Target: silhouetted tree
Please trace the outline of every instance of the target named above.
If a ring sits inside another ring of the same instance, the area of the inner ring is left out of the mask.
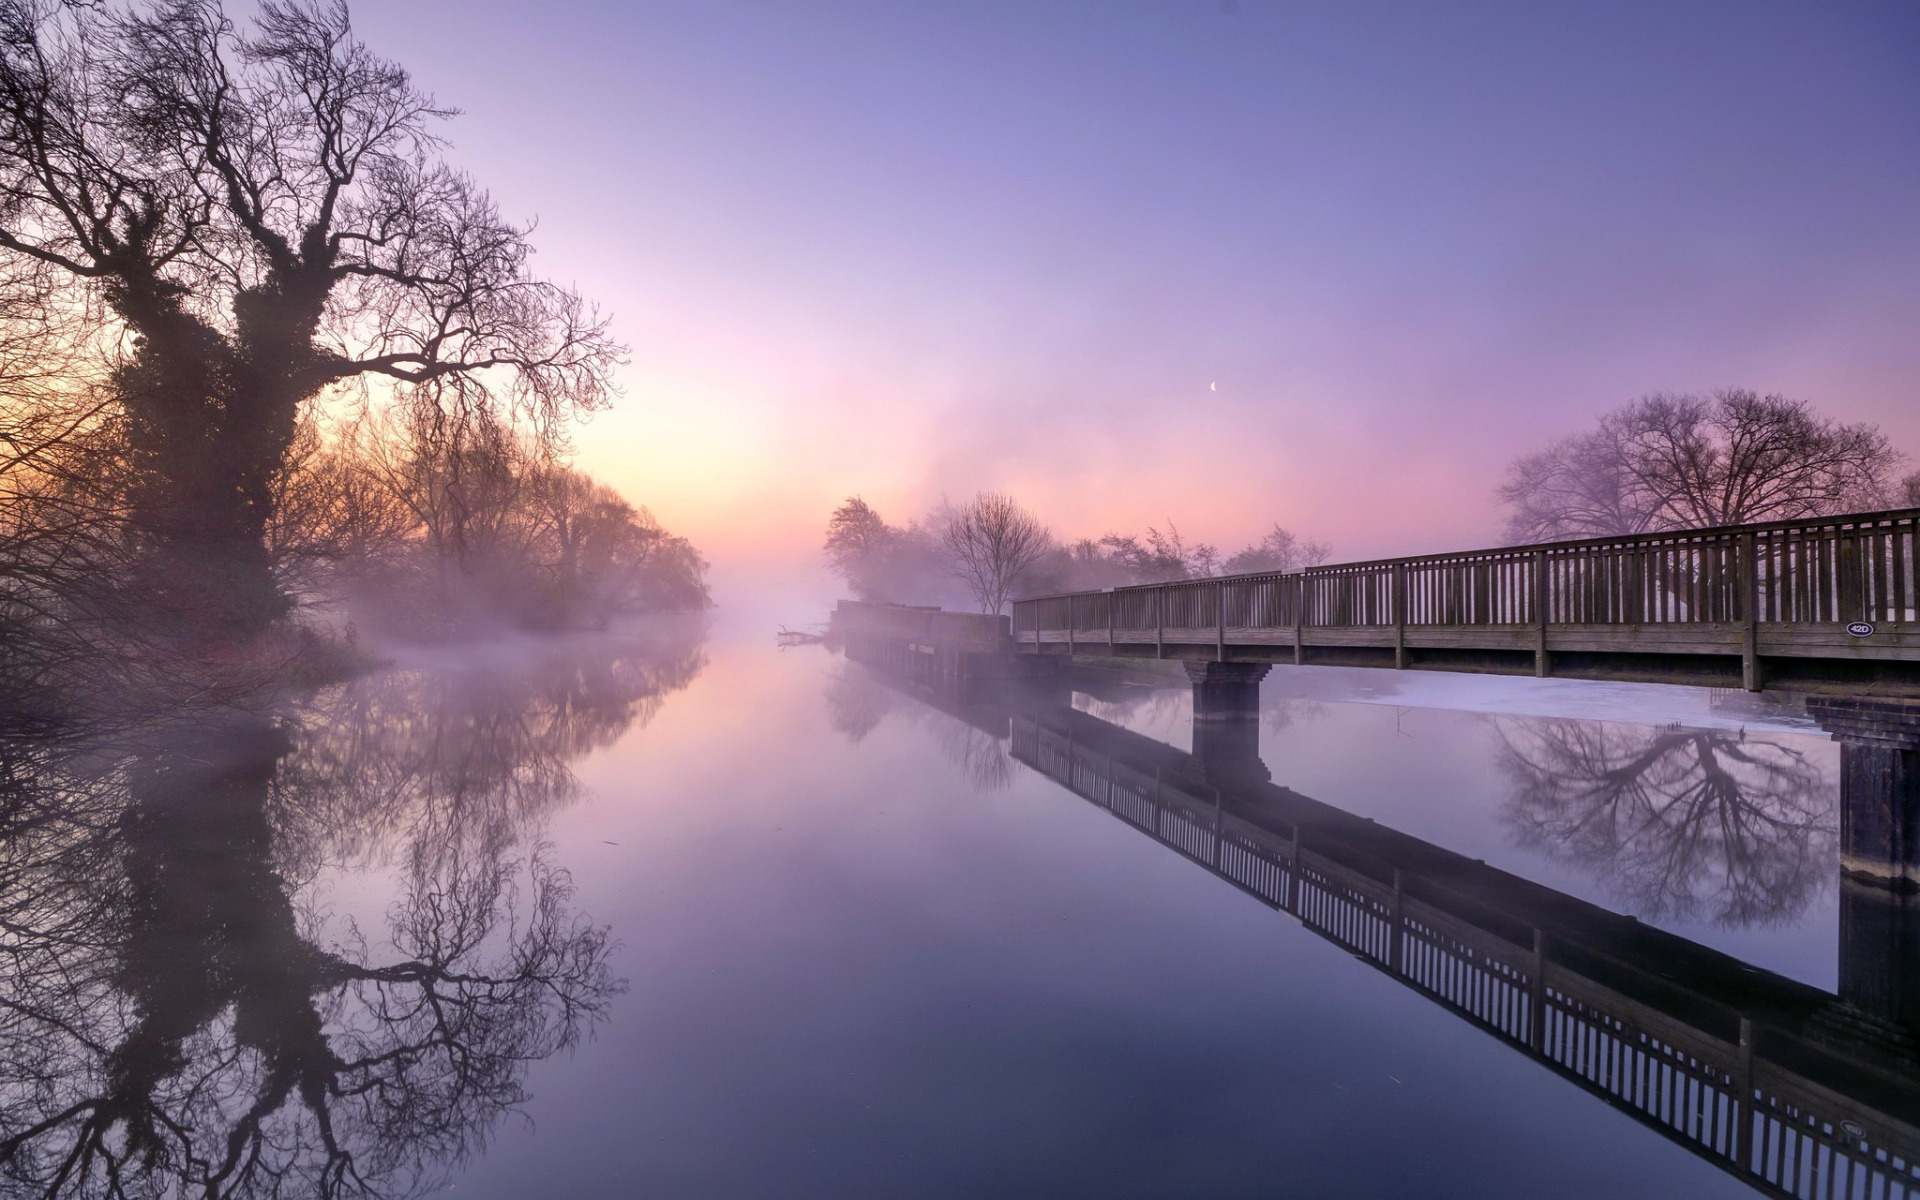
[[[952,579],[940,537],[928,525],[915,521],[903,526],[890,525],[863,499],[854,496],[836,509],[829,522],[825,548],[830,568],[844,579],[857,598],[869,601],[926,604],[948,600]],[[932,524],[937,527],[940,515],[936,512]]]
[[[158,603],[232,628],[257,629],[284,609],[265,546],[274,488],[308,402],[327,389],[377,379],[446,430],[517,417],[545,423],[602,403],[619,349],[577,295],[532,276],[525,228],[506,221],[473,181],[437,161],[434,124],[450,114],[354,37],[343,5],[268,0],[243,35],[211,0],[168,0],[128,5],[3,0],[0,16],[0,249],[48,267],[66,283],[72,305],[104,307],[127,337],[110,385],[123,420],[130,527],[146,546]]]
[[[887,568],[887,560],[897,536],[875,510],[859,496],[848,498],[830,517],[824,549],[830,566],[861,599],[878,599],[877,581]]]
[[[1844,424],[1816,415],[1805,401],[1728,388],[1709,397],[1660,393],[1648,396],[1602,417],[1597,428],[1516,460],[1498,496],[1514,508],[1505,532],[1515,542],[1620,534],[1787,519],[1870,509],[1887,502],[1892,472],[1902,457],[1874,425]]]
[[[1050,545],[1050,535],[1038,519],[1011,497],[1001,493],[982,492],[965,505],[945,511],[940,522],[942,542],[949,556],[949,570],[969,588],[984,613],[1002,613],[1014,588],[1024,574],[1041,559]]]
[[[1705,918],[1725,927],[1773,926],[1795,918],[1830,879],[1836,849],[1837,821],[1828,779],[1800,749],[1739,733],[1673,727],[1651,730],[1578,720],[1545,719],[1501,721],[1499,761],[1514,788],[1504,813],[1522,845],[1594,873],[1641,916],[1686,920]]]

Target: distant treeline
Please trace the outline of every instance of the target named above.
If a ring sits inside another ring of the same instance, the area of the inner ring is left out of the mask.
[[[63,687],[91,693],[148,689],[141,663],[174,678],[204,668],[209,679],[192,687],[245,685],[277,661],[346,639],[431,640],[496,632],[598,629],[627,616],[705,609],[709,603],[704,561],[687,540],[669,533],[647,512],[568,464],[558,446],[528,429],[482,422],[453,434],[405,411],[361,415],[324,431],[313,417],[301,422],[283,466],[273,474],[262,548],[281,614],[269,631],[249,636],[198,626],[205,573],[182,586],[162,570],[127,494],[128,458],[117,408],[76,391],[63,403],[18,404],[0,388],[0,698],[17,709],[46,702]]]
[[[501,626],[540,631],[604,627],[618,617],[706,608],[705,562],[686,539],[668,533],[649,512],[565,463],[536,437],[512,429],[490,428],[456,446],[442,444],[430,428],[362,420],[327,441],[304,429],[276,486],[275,516],[267,535],[281,584],[289,593],[405,636],[431,636]]]
[[[1600,416],[1595,426],[1515,459],[1496,494],[1511,510],[1503,533],[1511,544],[1829,516],[1892,507],[1920,507],[1920,473],[1900,474],[1909,460],[1876,425],[1835,421],[1804,400],[1728,387],[1708,395],[1653,393]],[[1010,597],[1266,571],[1292,571],[1326,561],[1330,547],[1301,539],[1277,522],[1262,539],[1228,556],[1211,544],[1187,542],[1175,525],[1063,542],[1012,496],[983,492],[961,507],[944,503],[922,519],[894,526],[856,495],[830,516],[825,547],[830,565],[861,599],[950,605],[973,602],[984,612],[1002,611]]]
[[[921,519],[893,526],[859,496],[849,498],[834,511],[828,523],[825,549],[830,566],[860,599],[919,604],[975,604],[983,611],[1000,611],[1014,595],[1093,589],[1252,572],[1295,570],[1325,561],[1332,551],[1323,542],[1303,540],[1277,522],[1263,538],[1227,556],[1212,544],[1187,541],[1172,521],[1141,534],[1119,533],[1060,540],[1015,499],[1000,493],[982,493],[963,505],[943,504]]]

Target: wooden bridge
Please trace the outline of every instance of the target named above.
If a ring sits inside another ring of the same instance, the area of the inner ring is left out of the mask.
[[[1141,656],[1206,661],[1283,662],[1629,679],[1722,686],[1865,689],[1920,693],[1920,509],[1786,522],[1563,542],[1315,567],[1298,572],[1243,575],[1019,599],[1013,605],[1012,636],[1016,649],[1031,654]]]

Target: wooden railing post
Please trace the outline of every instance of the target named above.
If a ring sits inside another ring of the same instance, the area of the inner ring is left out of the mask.
[[[1293,828],[1291,843],[1291,858],[1289,866],[1285,907],[1288,912],[1297,915],[1299,896],[1299,882],[1301,870],[1302,839],[1300,825],[1295,821]]]
[[[1225,590],[1225,582],[1221,581],[1215,584],[1216,608],[1216,661],[1225,661],[1225,614],[1224,610]]]
[[[1156,626],[1156,658],[1164,658],[1164,643],[1165,589],[1163,585],[1155,587],[1153,591]]]
[[[1763,687],[1758,651],[1758,624],[1759,616],[1758,593],[1757,538],[1750,532],[1741,536],[1739,551],[1740,561],[1740,602],[1743,625],[1742,652],[1742,680],[1745,690],[1758,693]]]
[[[1306,601],[1306,575],[1303,570],[1295,575],[1295,608],[1293,628],[1294,640],[1294,661],[1297,666],[1305,663],[1305,650],[1303,641]]]
[[[1110,657],[1112,655],[1115,642],[1115,607],[1117,596],[1116,591],[1108,590],[1107,595],[1107,643]]]
[[[1734,1155],[1739,1172],[1743,1174],[1753,1173],[1752,1152],[1752,1131],[1754,1112],[1752,1071],[1753,1051],[1753,1029],[1751,1019],[1743,1015],[1739,1022],[1738,1057],[1734,1068],[1732,1086],[1737,1096],[1733,1111],[1735,1122]]]
[[[1535,551],[1533,561],[1534,585],[1535,649],[1535,677],[1546,677],[1549,672],[1549,654],[1547,640],[1547,630],[1550,601],[1550,587],[1548,573],[1548,560],[1545,550]]]
[[[1395,866],[1392,877],[1393,890],[1392,921],[1389,944],[1389,968],[1395,975],[1402,974],[1404,917],[1403,912],[1403,877],[1401,868]]]
[[[1074,652],[1075,628],[1075,611],[1074,596],[1070,593],[1067,597],[1067,615],[1066,619],[1067,645],[1067,653],[1070,658]]]
[[[1406,563],[1395,563],[1393,569],[1391,587],[1391,598],[1394,627],[1394,669],[1405,669],[1407,662],[1405,640],[1406,618],[1406,588],[1407,578]]]
[[[1868,594],[1864,577],[1865,556],[1862,552],[1861,540],[1855,531],[1844,531],[1839,534],[1836,557],[1838,610],[1835,615],[1839,622],[1863,621],[1868,619],[1866,599]]]
[[[1533,958],[1530,984],[1529,1005],[1529,1040],[1532,1050],[1537,1053],[1545,1053],[1546,997],[1544,975],[1547,959],[1547,937],[1543,930],[1536,927],[1533,931]]]

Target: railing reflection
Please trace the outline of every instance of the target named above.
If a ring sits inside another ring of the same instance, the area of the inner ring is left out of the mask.
[[[1765,1194],[1800,1198],[1903,1197],[1920,1192],[1920,1075],[1912,1028],[1919,1013],[1920,910],[1900,893],[1848,883],[1842,890],[1841,993],[1829,994],[1266,782],[1265,773],[1245,738],[1203,739],[1197,714],[1194,756],[1077,711],[1059,686],[1052,693],[1004,690],[1012,757],[1172,849]],[[1731,916],[1755,901],[1746,891],[1771,877],[1797,881],[1818,855],[1838,874],[1830,821],[1814,798],[1817,774],[1789,752],[1670,730],[1642,743],[1583,746],[1563,728],[1546,727],[1546,744],[1529,744],[1523,770],[1549,773],[1557,756],[1599,768],[1586,778],[1627,781],[1609,804],[1642,804],[1669,783],[1694,806],[1674,816],[1738,826],[1715,854],[1740,856],[1803,834],[1810,858],[1734,872],[1716,911]],[[1741,762],[1745,787],[1730,790],[1712,778],[1729,761]],[[1575,804],[1535,806],[1571,817]],[[1210,714],[1231,724],[1245,713]],[[1637,769],[1650,756],[1661,772]]]

